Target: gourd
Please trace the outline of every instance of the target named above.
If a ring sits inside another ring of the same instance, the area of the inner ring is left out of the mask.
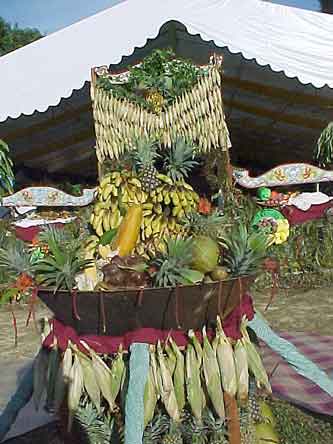
[[[140,205],[132,205],[128,210],[120,225],[113,245],[113,249],[118,251],[118,255],[122,257],[127,255],[131,253],[135,246],[137,242],[139,236],[143,213]]]

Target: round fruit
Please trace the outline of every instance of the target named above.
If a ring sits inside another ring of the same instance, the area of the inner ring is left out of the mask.
[[[229,273],[226,267],[221,266],[218,266],[211,272],[211,276],[214,281],[225,280],[229,277]]]
[[[193,269],[197,270],[205,274],[211,272],[217,266],[219,257],[219,249],[218,245],[214,240],[209,237],[205,236],[200,236],[195,238],[192,252],[192,265]]]

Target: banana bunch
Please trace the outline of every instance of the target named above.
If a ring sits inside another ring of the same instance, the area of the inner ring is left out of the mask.
[[[130,205],[135,204],[140,204],[146,201],[148,196],[141,188],[141,183],[132,172],[127,171],[121,172],[115,171],[105,175],[97,191],[97,199],[90,220],[91,224],[98,236],[102,236],[106,232],[119,226],[122,220],[122,216]]]
[[[190,90],[180,96],[169,106],[165,110],[161,110],[161,105],[156,96],[152,96],[158,111],[156,114],[148,111],[138,104],[116,96],[111,91],[107,91],[100,87],[93,86],[93,110],[97,143],[96,152],[99,162],[103,163],[104,159],[118,159],[123,153],[134,148],[132,141],[145,135],[155,137],[169,149],[175,136],[182,137],[190,142],[195,142],[201,152],[205,153],[215,149],[227,150],[231,146],[228,129],[225,120],[221,91],[221,85],[222,81],[220,67],[213,64],[208,70],[207,74],[200,77],[197,84]]]
[[[151,253],[163,250],[165,240],[170,237],[176,236],[182,233],[184,229],[182,222],[184,215],[191,213],[196,209],[200,198],[190,185],[183,181],[175,183],[168,176],[161,174],[156,174],[161,184],[149,193],[142,190],[142,184],[133,172],[126,171],[122,172],[115,171],[103,177],[97,192],[97,199],[91,217],[90,222],[96,233],[100,237],[106,232],[119,226],[129,206],[136,204],[141,204],[143,211],[143,217],[140,232],[140,238],[135,253],[142,255],[148,252]]]

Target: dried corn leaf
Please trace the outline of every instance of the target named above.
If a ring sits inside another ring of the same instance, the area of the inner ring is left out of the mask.
[[[67,390],[70,382],[70,373],[72,366],[72,350],[69,345],[64,353],[62,361],[59,367],[55,386],[54,407],[55,411],[58,411],[62,404]]]
[[[200,372],[200,367],[197,356],[194,346],[190,343],[187,347],[186,352],[185,364],[186,372],[186,387],[187,399],[191,409],[192,413],[196,419],[201,420],[202,416],[203,405]]]

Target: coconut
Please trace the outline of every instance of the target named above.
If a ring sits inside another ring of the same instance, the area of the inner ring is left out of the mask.
[[[201,272],[205,274],[210,272],[215,269],[218,263],[219,255],[219,249],[218,245],[214,240],[207,236],[197,236],[194,240],[192,252],[192,268]]]

